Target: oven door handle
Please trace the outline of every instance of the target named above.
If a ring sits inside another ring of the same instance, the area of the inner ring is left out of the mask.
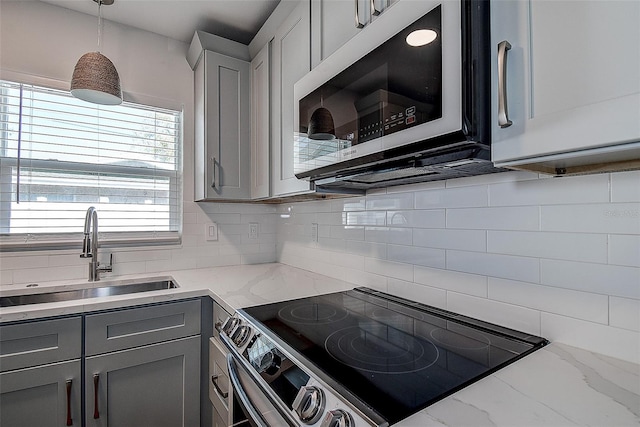
[[[243,388],[238,375],[236,360],[232,352],[227,355],[227,364],[229,376],[232,384],[233,390],[243,406],[247,410],[248,414],[259,427],[270,427],[260,412],[256,408]],[[290,414],[284,413],[280,407],[272,399],[259,384],[253,381],[256,386],[263,392],[263,394],[269,401],[279,414],[280,414],[290,427],[298,427],[301,425],[292,419]],[[239,368],[244,370],[251,377],[250,373],[244,367],[242,363],[240,363]]]

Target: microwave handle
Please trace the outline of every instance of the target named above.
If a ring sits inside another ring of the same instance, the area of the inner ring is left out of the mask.
[[[355,27],[358,28],[363,28],[365,24],[360,21],[359,8],[359,1],[361,0],[354,0],[355,6]]]
[[[500,128],[505,128],[512,125],[512,121],[508,118],[507,95],[507,52],[512,48],[509,42],[505,40],[498,44],[498,124]]]

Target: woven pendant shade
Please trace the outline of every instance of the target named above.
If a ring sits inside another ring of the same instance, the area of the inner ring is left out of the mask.
[[[86,101],[99,104],[112,105],[117,105],[122,103],[122,94],[119,76],[114,64],[105,56],[98,52],[90,52],[83,55],[78,61],[74,69],[71,84],[71,92],[73,96]]]
[[[323,107],[320,107],[313,112],[310,119],[308,129],[308,138],[315,140],[330,140],[335,139],[335,131],[333,118],[329,110]]]

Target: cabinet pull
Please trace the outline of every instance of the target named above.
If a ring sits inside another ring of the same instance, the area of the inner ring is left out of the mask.
[[[72,379],[68,379],[70,380],[66,380],[66,411],[67,415],[66,422],[66,426],[72,426],[73,424],[71,414],[71,397],[72,383]]]
[[[371,12],[372,16],[377,16],[381,14],[382,10],[383,9],[377,9],[376,7],[375,0],[371,0]]]
[[[94,392],[94,413],[93,418],[95,419],[99,419],[100,415],[99,416],[98,397],[98,396],[99,374],[94,374],[93,376]]]
[[[217,184],[216,175],[216,161],[215,157],[211,157],[212,167],[212,180],[211,187],[214,189],[216,189],[216,182]]]
[[[507,96],[507,51],[511,49],[511,44],[507,41],[503,41],[498,44],[498,123],[501,129],[512,125],[512,121],[508,119]]]
[[[224,392],[222,391],[217,383],[217,381],[219,377],[219,375],[212,375],[211,380],[213,384],[215,389],[219,395],[220,395],[225,399],[229,398],[228,397],[228,392]]]
[[[364,23],[361,22],[359,18],[359,1],[361,0],[354,0],[355,4],[355,27],[358,28],[362,28],[364,27]]]

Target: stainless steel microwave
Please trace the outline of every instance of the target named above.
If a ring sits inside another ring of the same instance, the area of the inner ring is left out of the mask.
[[[318,189],[337,190],[343,188],[364,189],[415,182],[467,176],[500,171],[490,162],[490,27],[489,0],[432,1],[400,0],[388,8],[381,16],[294,85],[294,171],[297,177],[314,181]]]

